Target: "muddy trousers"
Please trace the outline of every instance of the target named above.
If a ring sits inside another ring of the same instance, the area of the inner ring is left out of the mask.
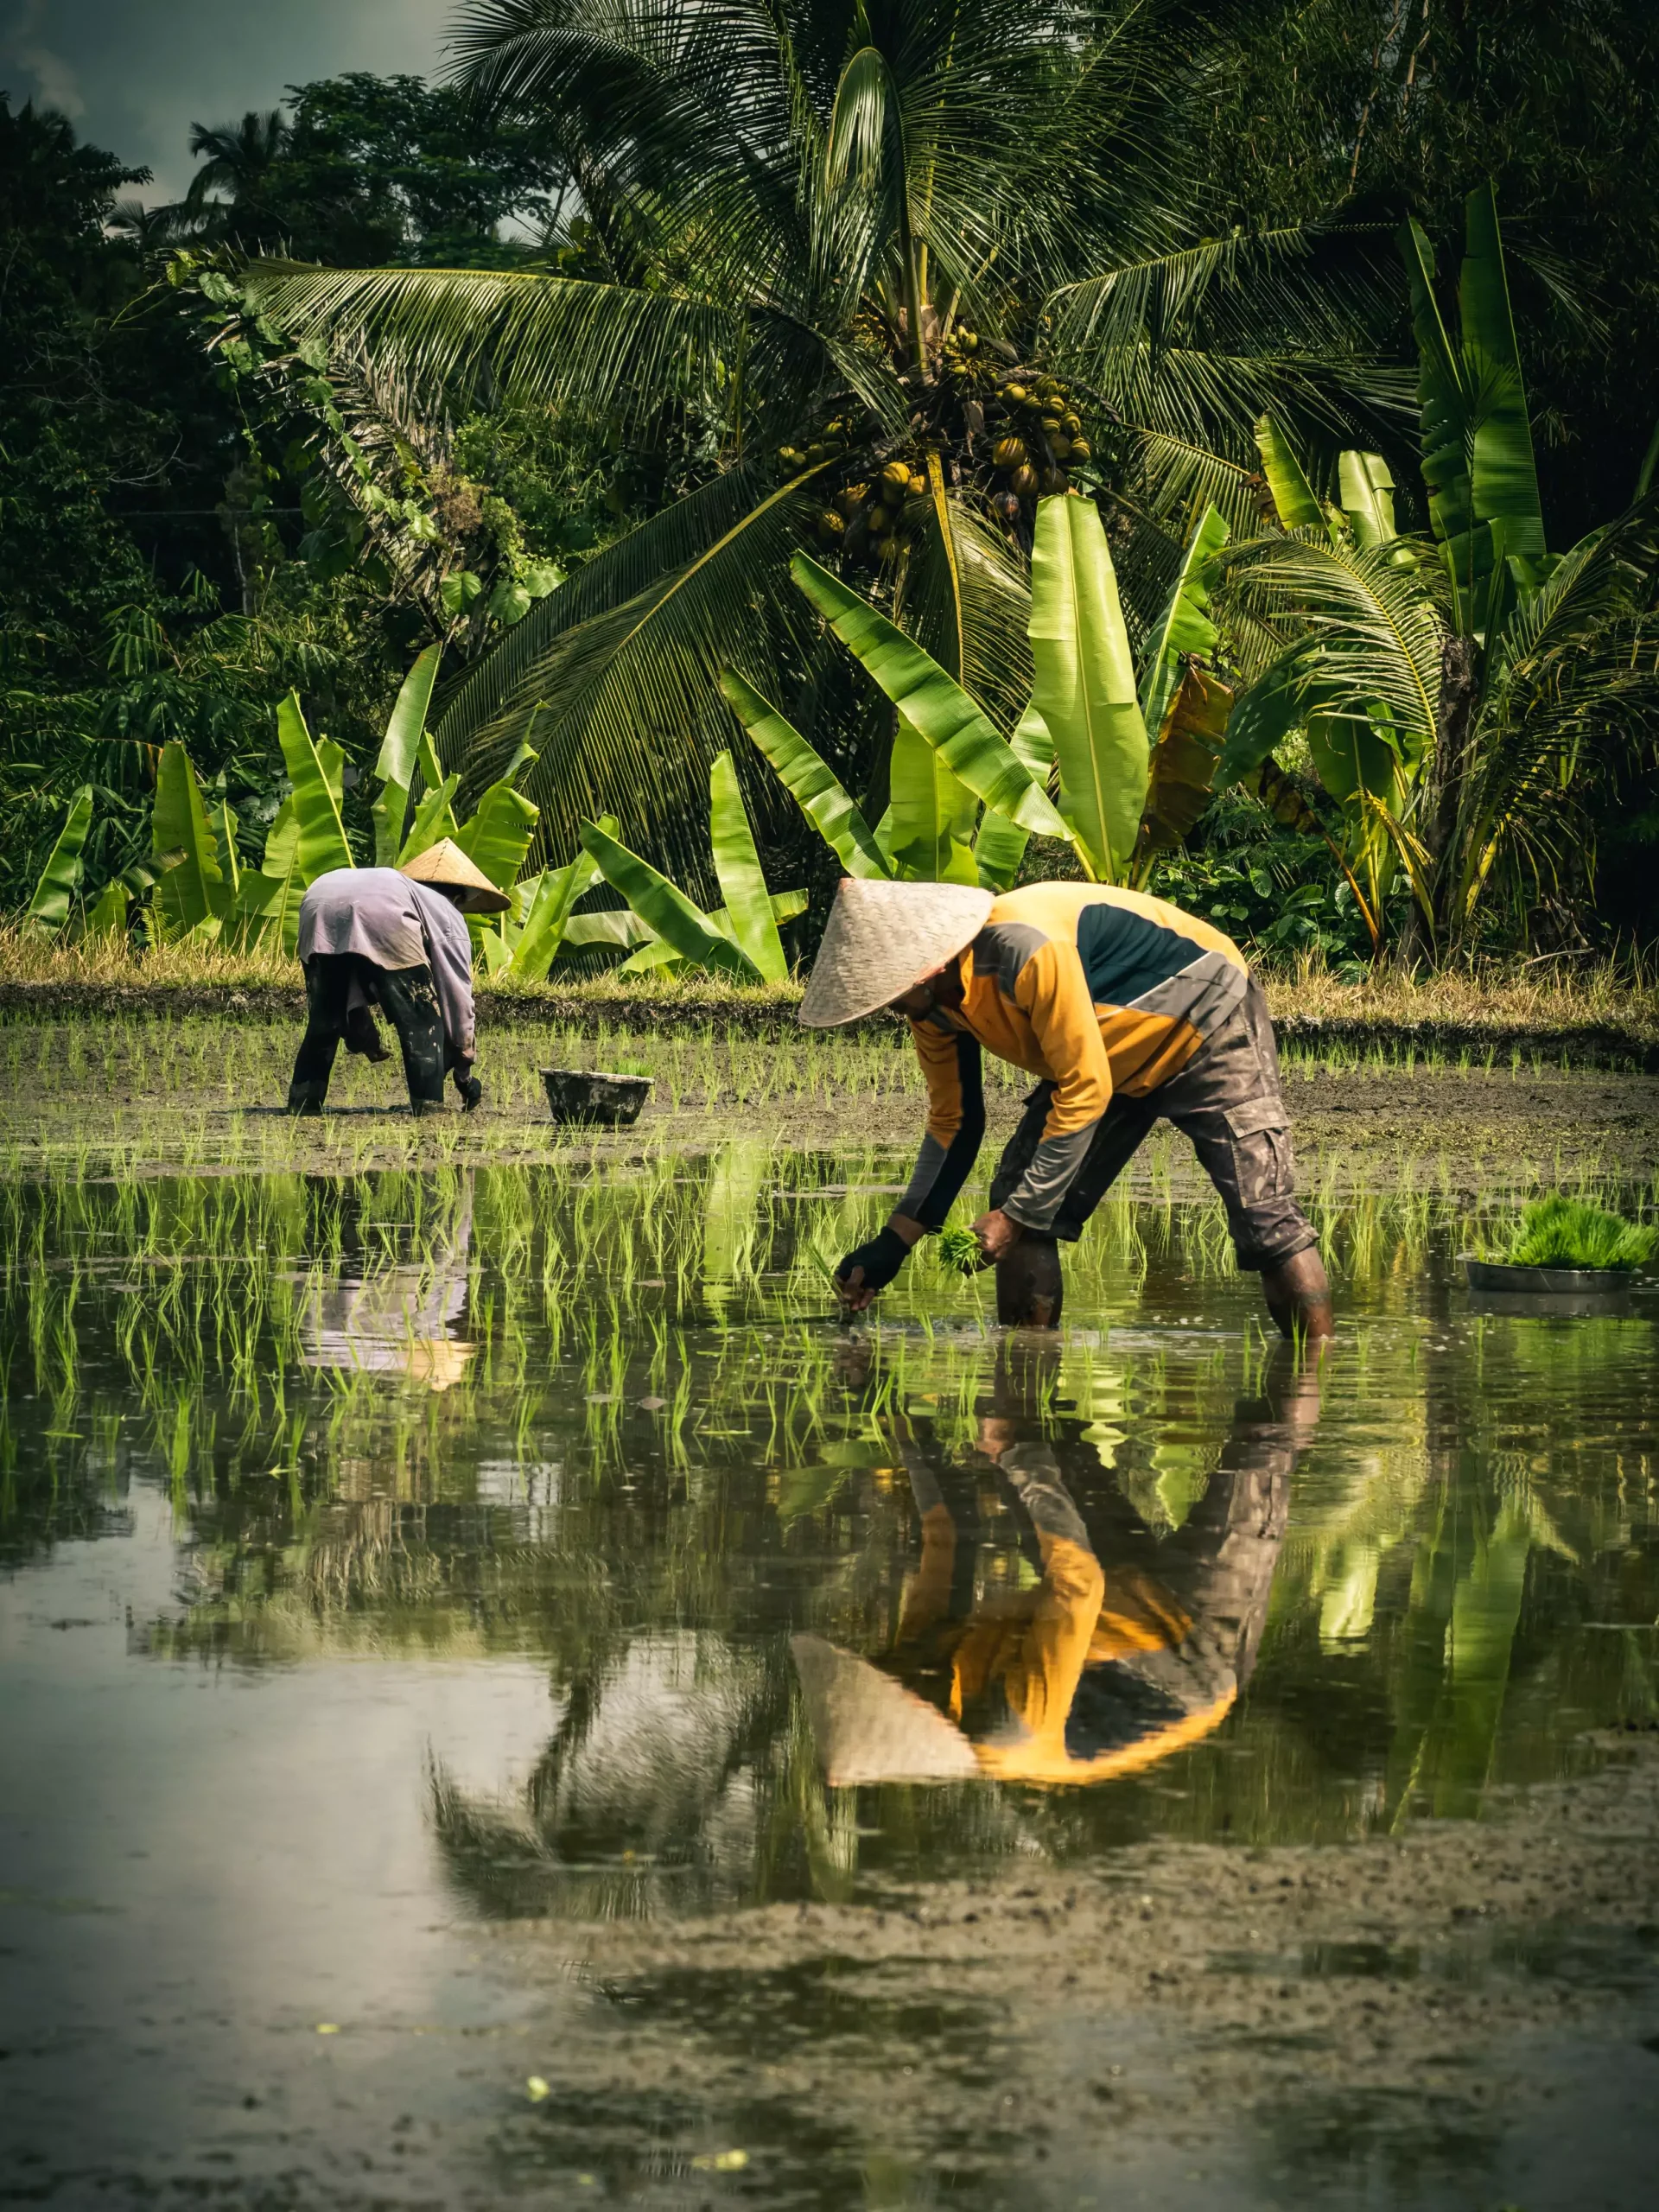
[[[375,1058],[376,1035],[371,1007],[379,1006],[397,1033],[411,1106],[416,1112],[442,1106],[447,1055],[443,1025],[430,969],[427,965],[388,970],[356,954],[317,954],[305,963],[308,1023],[295,1065],[288,1100],[290,1113],[320,1112],[325,1099],[340,1043]]]

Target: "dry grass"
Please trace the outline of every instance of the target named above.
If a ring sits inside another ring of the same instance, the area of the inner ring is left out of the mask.
[[[1659,1046],[1659,969],[1640,961],[1567,962],[1549,960],[1449,969],[1416,978],[1387,968],[1360,982],[1342,981],[1314,964],[1266,978],[1275,1020],[1327,1020],[1407,1028],[1434,1024],[1456,1032],[1561,1032],[1589,1027],[1615,1031]],[[298,988],[297,964],[276,952],[231,953],[188,943],[137,952],[111,939],[62,946],[14,925],[0,925],[0,988],[44,984],[63,989],[172,991],[192,995],[216,990]],[[717,1019],[728,1009],[743,1027],[791,1011],[801,994],[798,983],[744,988],[713,976],[637,978],[620,986],[606,970],[559,966],[545,984],[480,984],[480,999],[497,1001],[504,1012],[531,1010],[543,1001],[566,1017],[589,999],[611,1010],[621,1001],[641,1010]]]
[[[1587,1027],[1614,1028],[1651,1042],[1659,1042],[1659,970],[1639,959],[1618,962],[1529,961],[1447,969],[1416,977],[1385,967],[1361,982],[1340,982],[1321,968],[1306,964],[1293,974],[1267,976],[1268,998],[1275,1019],[1338,1020],[1400,1026],[1433,1024],[1460,1029],[1558,1031]]]

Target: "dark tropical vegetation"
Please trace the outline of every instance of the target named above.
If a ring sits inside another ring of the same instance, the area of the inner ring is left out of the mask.
[[[152,821],[164,751],[186,762],[225,867],[257,879],[294,781],[276,713],[286,696],[324,741],[346,849],[370,854],[386,717],[416,658],[442,649],[428,774],[414,766],[411,803],[453,781],[459,823],[504,783],[537,811],[525,894],[493,957],[541,912],[531,944],[613,943],[637,965],[683,957],[639,918],[570,913],[620,892],[577,835],[588,819],[729,945],[736,912],[770,967],[779,903],[823,896],[841,865],[734,687],[810,754],[894,867],[1101,872],[1164,887],[1271,955],[1564,950],[1653,936],[1652,519],[1644,500],[1659,385],[1640,340],[1659,295],[1659,226],[1643,152],[1655,123],[1654,29],[1637,7],[1182,6],[955,10],[938,0],[728,10],[571,0],[475,0],[459,10],[454,83],[350,77],[291,88],[281,107],[195,126],[196,179],[176,207],[139,204],[143,179],[48,115],[0,106],[0,184],[9,233],[0,538],[7,904],[143,921],[162,848]],[[1099,512],[1149,782],[1121,798],[1135,850],[1092,855],[1034,685],[1031,555],[1039,501]],[[1031,835],[938,760],[790,570],[799,555],[906,638],[1063,812]],[[726,895],[740,816],[770,906]],[[1491,240],[1462,242],[1466,199],[1490,188]],[[1477,266],[1497,269],[1503,329],[1481,308]]]

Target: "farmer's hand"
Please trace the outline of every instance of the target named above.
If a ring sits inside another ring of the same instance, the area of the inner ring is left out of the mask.
[[[973,1232],[979,1243],[984,1265],[993,1265],[1011,1251],[1022,1235],[1021,1225],[999,1209],[993,1209],[979,1217],[971,1224]]]
[[[473,1074],[471,1062],[461,1062],[454,1070],[455,1085],[465,1112],[471,1113],[480,1105],[483,1094],[482,1082]]]
[[[850,1313],[867,1309],[877,1292],[893,1281],[911,1247],[923,1233],[920,1224],[897,1215],[875,1236],[845,1256],[836,1270],[837,1288],[844,1307]]]

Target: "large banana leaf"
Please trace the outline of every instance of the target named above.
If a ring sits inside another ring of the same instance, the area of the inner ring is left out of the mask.
[[[982,816],[973,847],[978,882],[982,887],[1001,892],[1015,885],[1031,833],[988,809]],[[1046,785],[1053,762],[1053,743],[1044,721],[1033,707],[1027,707],[1009,742],[1034,780]]]
[[[715,868],[736,943],[756,969],[768,982],[782,982],[788,975],[788,963],[772,914],[772,903],[730,752],[721,752],[710,766],[711,839]]]
[[[1536,588],[1535,565],[1545,557],[1546,544],[1531,432],[1492,183],[1489,181],[1469,194],[1465,203],[1465,251],[1459,286],[1465,385],[1473,399],[1471,487],[1473,519],[1494,524],[1496,548],[1505,560],[1521,563],[1523,581]]]
[[[446,837],[455,841],[460,834],[452,807],[461,780],[458,773],[435,780],[419,800],[409,833],[397,856],[397,865],[403,866]]]
[[[583,850],[563,868],[544,872],[531,899],[513,955],[512,973],[521,980],[539,981],[544,978],[565,938],[575,906],[599,876],[599,867],[592,855]],[[618,826],[615,817],[602,817],[599,827],[613,837]]]
[[[692,963],[748,983],[761,981],[760,971],[741,950],[712,927],[705,915],[675,886],[645,861],[599,829],[595,823],[584,819],[579,830],[583,847],[594,858],[606,879],[622,893],[642,922]]]
[[[942,752],[934,748],[906,721],[901,720],[888,757],[890,806],[877,835],[897,874],[913,880],[977,884],[978,874],[971,847],[978,804],[972,791],[950,772]]]
[[[152,850],[162,868],[154,889],[154,911],[162,937],[175,938],[224,913],[228,895],[216,842],[193,766],[183,745],[175,739],[164,745],[158,766],[152,823]]]
[[[539,816],[539,809],[502,779],[486,789],[473,816],[454,832],[454,842],[499,889],[510,892],[523,868]]]
[[[299,835],[298,867],[307,886],[328,870],[353,868],[354,862],[344,830],[336,787],[329,772],[333,765],[310,737],[296,693],[290,691],[277,709],[278,735],[289,779]]]
[[[111,879],[86,915],[85,935],[95,938],[125,938],[129,925],[129,895],[125,886],[119,879]]]
[[[1256,422],[1255,434],[1262,467],[1280,524],[1287,531],[1300,528],[1319,528],[1325,524],[1325,515],[1295,454],[1270,416],[1264,415]]]
[[[652,937],[621,963],[614,972],[620,977],[683,966],[684,957],[664,940]],[[772,895],[769,903],[773,924],[779,925],[795,918],[806,911],[809,900],[804,890]],[[711,911],[707,918],[721,934],[737,943],[736,934],[728,909],[722,907]]]
[[[1211,594],[1207,569],[1229,537],[1229,524],[1218,509],[1211,504],[1205,510],[1186,548],[1173,589],[1154,629],[1146,655],[1141,696],[1142,719],[1148,732],[1161,731],[1168,705],[1180,679],[1182,660],[1190,655],[1207,658],[1214,651],[1218,633],[1208,613]]]
[[[1363,550],[1391,543],[1398,537],[1393,503],[1394,480],[1382,455],[1346,448],[1339,456],[1340,503],[1357,544]]]
[[[1031,634],[1035,674],[1033,700],[1052,739],[1059,769],[1062,802],[1074,838],[1096,880],[1121,881],[1131,861],[1146,796],[1149,748],[1116,578],[1098,510],[1092,500],[1062,493],[1039,502],[1033,543]]]
[[[1402,234],[1418,349],[1422,463],[1432,523],[1453,589],[1453,625],[1465,634],[1482,636],[1495,632],[1510,600],[1512,583],[1529,592],[1542,582],[1546,552],[1534,453],[1494,197],[1490,183],[1471,193],[1465,202],[1465,251],[1459,282],[1460,343],[1452,346],[1436,296],[1433,252],[1421,226],[1410,220]]]
[[[721,692],[758,747],[850,876],[868,879],[888,877],[891,868],[855,801],[815,749],[774,707],[734,671],[726,671],[719,677]]]
[[[372,804],[376,865],[391,867],[397,863],[404,836],[409,802],[430,701],[442,656],[442,646],[435,644],[423,650],[405,677],[390,717],[374,772],[383,785]]]
[[[1064,820],[978,705],[922,647],[855,593],[804,554],[797,554],[790,566],[794,580],[898,710],[902,722],[936,750],[948,772],[980,801],[1032,831],[1061,837],[1066,834]]]
[[[67,923],[81,874],[81,855],[92,817],[93,796],[91,785],[82,785],[75,791],[65,822],[35,886],[26,912],[26,921],[39,932],[55,937]]]
[[[631,908],[605,910],[572,917],[567,925],[563,941],[563,947],[575,950],[598,947],[626,950],[653,941],[653,934],[647,925]]]
[[[302,836],[294,799],[291,795],[283,801],[271,825],[259,870],[243,870],[231,925],[235,936],[246,945],[271,938],[291,957],[296,949],[300,909],[307,881],[302,868]]]

